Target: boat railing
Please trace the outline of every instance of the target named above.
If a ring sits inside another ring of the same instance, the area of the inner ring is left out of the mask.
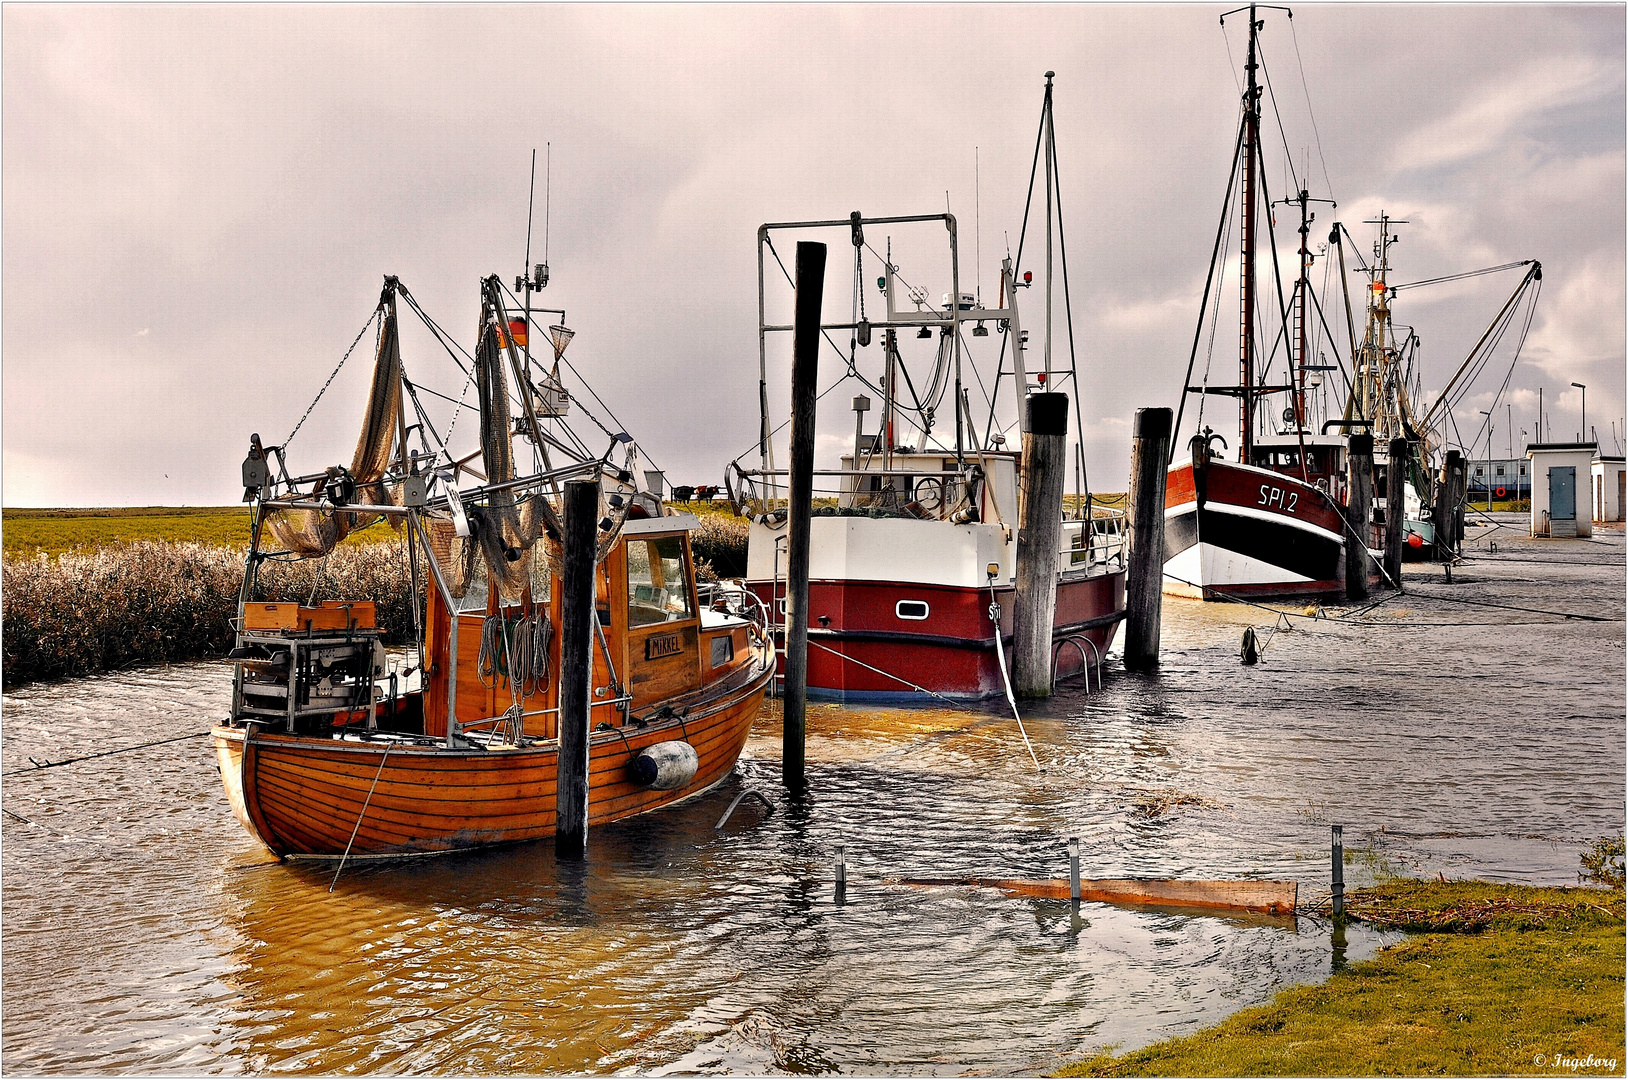
[[[716,582],[697,582],[697,595],[699,606],[747,621],[757,645],[770,640],[772,622],[768,608],[757,594],[748,588],[742,580],[730,579]]]
[[[954,468],[925,468],[919,466],[896,468],[825,469],[813,470],[813,511],[816,516],[880,516],[936,520],[949,519],[962,523],[977,519],[970,513],[978,480],[966,470]],[[726,472],[726,493],[734,510],[743,516],[783,518],[789,507],[789,470],[748,470],[733,468]]]
[[[1125,568],[1128,548],[1128,514],[1125,510],[1093,506],[1089,518],[1067,518],[1063,523],[1062,566],[1064,570],[1113,566],[1121,569]]]

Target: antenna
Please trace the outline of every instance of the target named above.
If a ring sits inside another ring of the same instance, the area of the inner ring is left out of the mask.
[[[976,291],[976,304],[982,308],[981,295],[981,207],[979,165],[979,148],[975,145],[975,224],[976,258],[975,269]]]
[[[532,224],[534,205],[535,175],[535,148],[533,148],[531,158],[531,176],[528,194],[528,224],[527,228],[525,257],[523,263],[523,274],[530,266],[530,247],[532,235]]]

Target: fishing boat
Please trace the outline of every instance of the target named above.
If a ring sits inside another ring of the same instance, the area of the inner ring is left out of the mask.
[[[1226,460],[1227,440],[1200,420],[1186,460],[1173,460],[1167,477],[1165,592],[1207,599],[1333,597],[1348,592],[1346,547],[1362,543],[1369,586],[1386,581],[1379,550],[1392,509],[1404,515],[1402,556],[1420,558],[1440,553],[1433,521],[1437,487],[1433,455],[1449,441],[1431,424],[1445,422],[1461,377],[1479,372],[1511,323],[1520,296],[1541,278],[1541,266],[1531,260],[1399,285],[1388,280],[1396,220],[1383,213],[1368,222],[1379,230],[1371,264],[1360,257],[1354,272],[1366,275],[1365,331],[1358,342],[1345,260],[1350,233],[1336,221],[1329,236],[1328,257],[1338,256],[1351,362],[1348,374],[1325,313],[1310,287],[1312,202],[1333,203],[1311,197],[1304,181],[1275,204],[1299,208],[1299,269],[1290,298],[1278,291],[1266,304],[1256,276],[1262,240],[1277,266],[1267,169],[1261,146],[1262,96],[1257,8],[1249,5],[1246,77],[1233,163],[1183,391],[1183,409],[1188,395],[1235,397],[1239,403],[1236,460]],[[1395,334],[1391,304],[1399,290],[1518,268],[1531,268],[1431,409],[1417,414],[1412,403],[1422,395],[1417,333]],[[1239,241],[1239,376],[1236,385],[1192,381],[1203,328],[1217,325],[1225,237],[1236,206]],[[1348,511],[1351,438],[1373,441],[1372,519],[1357,523]],[[1339,373],[1345,381],[1344,407],[1316,427],[1310,399],[1329,388],[1324,373]],[[1263,310],[1272,311],[1277,327],[1262,364]],[[1267,375],[1280,344],[1289,375],[1274,383]],[[1289,403],[1276,418],[1263,399],[1287,393]],[[1327,338],[1336,363],[1328,363],[1316,345],[1319,332]],[[1406,459],[1391,462],[1391,445],[1405,439]]]
[[[1344,591],[1345,546],[1351,536],[1339,501],[1346,449],[1342,438],[1319,438],[1307,430],[1305,396],[1308,356],[1306,269],[1311,259],[1306,240],[1311,218],[1308,192],[1302,188],[1297,200],[1301,208],[1301,273],[1292,318],[1297,323],[1295,377],[1277,385],[1264,382],[1258,357],[1256,255],[1260,245],[1261,201],[1270,202],[1260,141],[1261,109],[1256,9],[1251,5],[1241,116],[1227,196],[1201,310],[1200,327],[1205,323],[1235,189],[1238,193],[1240,315],[1238,384],[1192,384],[1192,361],[1184,384],[1183,408],[1187,394],[1235,397],[1240,403],[1236,462],[1215,453],[1216,442],[1226,449],[1225,437],[1206,427],[1189,442],[1189,459],[1172,463],[1167,479],[1165,592],[1202,598],[1333,596]],[[1263,397],[1289,393],[1292,404],[1283,411],[1288,433],[1262,438],[1256,431]],[[1288,319],[1278,340],[1288,337]]]
[[[689,537],[698,519],[671,511],[636,481],[637,445],[620,431],[600,454],[570,429],[570,412],[587,410],[566,391],[560,361],[573,333],[561,320],[551,328],[553,367],[533,361],[531,293],[547,283],[546,263],[515,280],[519,301],[496,276],[483,280],[478,345],[468,363],[397,278],[387,278],[376,310],[377,342],[370,393],[353,462],[300,475],[288,472],[288,443],[265,447],[255,435],[242,469],[253,529],[237,614],[231,715],[211,735],[232,810],[246,829],[277,857],[372,858],[446,852],[546,838],[555,833],[561,726],[561,491],[570,481],[592,480],[601,490],[594,573],[596,612],[588,717],[588,825],[597,825],[668,807],[711,790],[732,772],[774,669],[763,606],[744,588],[697,584]],[[353,598],[267,600],[263,580],[268,565],[310,563],[320,584],[323,561],[346,536],[385,522],[400,539],[362,549],[385,569],[407,563],[412,587],[406,647],[387,650],[376,605]],[[397,308],[403,299],[464,371],[464,388],[450,422],[425,406],[435,392],[403,371]],[[479,447],[460,456],[447,445],[473,389]],[[594,418],[601,431],[618,431],[613,419]]]
[[[1054,290],[1066,311],[1066,275],[1055,174],[1051,79],[1048,71],[1036,157],[1045,182],[1043,359],[1030,359],[1018,294],[1035,283],[1033,271],[1017,274],[1024,250],[1002,261],[998,307],[984,308],[980,286],[965,290],[957,221],[952,213],[868,217],[856,211],[843,219],[764,224],[758,231],[760,386],[767,386],[769,346],[793,328],[774,318],[764,270],[781,262],[773,240],[784,234],[845,233],[854,253],[854,309],[849,320],[824,322],[822,335],[846,335],[850,349],[839,353],[858,389],[855,442],[836,469],[817,470],[810,543],[807,686],[809,696],[843,701],[914,702],[986,699],[1008,690],[1004,657],[1012,637],[1026,399],[1034,392],[1071,391],[1075,433],[1081,430],[1075,363],[1052,360]],[[1087,485],[1083,451],[1076,446],[1074,506],[1063,526],[1053,626],[1055,676],[1097,675],[1125,610],[1125,520],[1123,511],[1095,505]],[[724,485],[737,512],[751,517],[745,585],[765,604],[781,641],[787,619],[787,471],[776,468],[767,393],[763,390],[755,467],[731,462]],[[913,268],[906,279],[890,231],[884,253],[866,239],[885,230],[914,231],[915,251],[934,249],[933,235],[947,237],[947,253],[928,254],[924,275],[942,274],[941,302]],[[999,334],[998,357],[976,384],[990,389],[975,416],[970,383],[962,379],[976,345],[992,354],[991,327]],[[864,310],[873,267],[884,310],[872,316]],[[873,392],[880,398],[880,421],[874,434],[863,431]],[[882,349],[873,376],[865,374],[862,354],[877,339]],[[953,436],[940,430],[940,409],[953,414]],[[922,342],[920,359],[906,361],[910,342]]]

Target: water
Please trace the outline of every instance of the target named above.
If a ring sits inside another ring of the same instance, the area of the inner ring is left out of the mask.
[[[1069,690],[1024,717],[1045,773],[1036,775],[1012,722],[995,711],[810,708],[810,801],[798,808],[778,791],[778,719],[769,708],[727,789],[676,810],[594,831],[587,868],[556,867],[550,844],[392,865],[348,865],[331,894],[332,865],[271,863],[229,812],[204,738],[3,779],[3,1069],[16,1073],[188,1072],[688,1072],[1029,1073],[1113,1044],[1126,1049],[1207,1025],[1292,983],[1323,978],[1336,960],[1328,926],[1317,920],[1222,919],[1010,897],[990,890],[899,885],[905,876],[1064,876],[1066,837],[1081,836],[1084,874],[1298,879],[1303,902],[1328,891],[1328,823],[1344,823],[1352,883],[1386,871],[1535,883],[1574,884],[1581,849],[1624,828],[1624,546],[1621,532],[1567,545],[1522,541],[1507,530],[1447,587],[1438,568],[1409,569],[1409,593],[1352,623],[1296,621],[1251,669],[1236,660],[1242,626],[1272,624],[1261,609],[1168,601],[1161,675],[1110,674],[1103,691]],[[228,669],[206,663],[29,688],[4,697],[3,769],[204,730],[228,705]],[[1611,615],[1617,622],[1569,622],[1444,598]],[[772,816],[747,799],[722,833],[712,827],[743,784],[771,796]],[[1352,926],[1342,953],[1355,961],[1392,939]],[[850,888],[841,903],[832,894],[835,845],[846,848]]]

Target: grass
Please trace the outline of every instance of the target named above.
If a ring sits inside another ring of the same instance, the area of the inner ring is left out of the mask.
[[[4,509],[3,514],[3,552],[5,561],[33,557],[42,553],[52,558],[69,551],[148,541],[196,543],[225,548],[242,554],[247,549],[250,525],[247,507],[135,507],[131,508],[64,509]],[[376,525],[345,540],[352,547],[395,539],[386,525]]]
[[[1060,1069],[1055,1076],[1449,1075],[1621,1073],[1624,1061],[1624,895],[1621,890],[1532,888],[1475,881],[1431,882],[1398,879],[1353,893],[1351,915],[1375,924],[1421,934],[1337,973],[1325,984],[1287,989],[1268,1004],[1240,1012],[1213,1028],[1116,1057],[1108,1053]]]

